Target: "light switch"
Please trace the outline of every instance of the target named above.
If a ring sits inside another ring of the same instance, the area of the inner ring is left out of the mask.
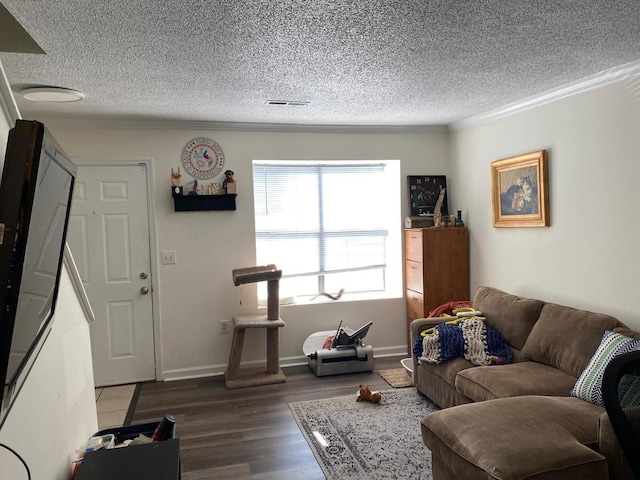
[[[176,264],[176,251],[162,251],[161,254],[161,264],[165,265],[172,264]]]

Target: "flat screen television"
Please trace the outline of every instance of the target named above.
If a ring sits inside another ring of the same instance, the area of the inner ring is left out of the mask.
[[[3,422],[50,330],[56,303],[76,168],[43,125],[35,121],[18,120],[9,133],[0,187],[0,378],[4,387],[0,409],[0,427]]]

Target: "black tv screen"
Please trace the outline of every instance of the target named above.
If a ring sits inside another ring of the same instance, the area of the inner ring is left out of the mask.
[[[0,187],[0,300],[2,309],[0,313],[0,377],[3,387],[0,421],[1,425],[48,333],[55,308],[76,168],[57,144],[43,124],[34,121],[18,120],[9,133]]]

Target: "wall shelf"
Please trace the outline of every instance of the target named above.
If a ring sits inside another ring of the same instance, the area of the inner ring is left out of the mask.
[[[224,194],[222,195],[200,195],[174,196],[174,211],[202,211],[219,210],[236,210],[236,194]]]

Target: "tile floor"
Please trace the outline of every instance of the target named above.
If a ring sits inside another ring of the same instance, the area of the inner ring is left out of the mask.
[[[123,425],[137,384],[130,384],[117,386],[100,388],[96,388],[95,391],[98,419],[98,424],[99,430],[121,426]]]

